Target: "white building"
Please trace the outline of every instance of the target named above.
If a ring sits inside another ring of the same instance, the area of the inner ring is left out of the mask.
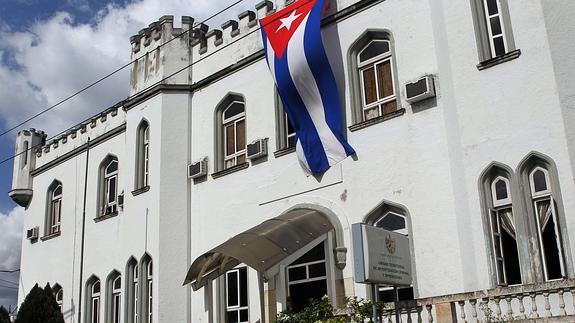
[[[345,296],[369,297],[368,286],[354,283],[350,224],[367,222],[409,235],[414,275],[413,289],[402,290],[402,297],[415,299],[412,317],[433,315],[438,322],[449,322],[453,316],[486,319],[480,305],[487,302],[495,315],[573,315],[575,224],[575,88],[574,1],[440,0],[332,0],[326,11],[321,34],[337,79],[346,123],[346,137],[358,153],[317,178],[304,176],[293,150],[293,135],[286,123],[263,54],[257,19],[270,13],[275,5],[265,0],[218,30],[196,25],[194,32],[176,36],[193,26],[193,18],[183,16],[181,28],[173,28],[173,17],[166,15],[131,39],[133,64],[130,97],[48,143],[42,131],[24,129],[17,136],[17,152],[28,151],[15,160],[12,198],[27,209],[25,231],[38,227],[37,238],[26,240],[22,248],[20,303],[35,283],[57,285],[66,322],[102,322],[267,322],[290,303],[297,308],[308,298],[327,294],[335,307],[341,307]],[[406,85],[426,78],[434,81],[435,96],[420,101],[408,99]],[[262,138],[268,155],[246,159],[246,145]],[[207,175],[188,178],[190,164],[192,173],[201,174],[206,165]],[[188,278],[193,284],[181,286],[192,264]],[[387,299],[388,290],[381,288],[381,297]]]

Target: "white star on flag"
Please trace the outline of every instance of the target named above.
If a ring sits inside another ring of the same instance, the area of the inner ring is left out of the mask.
[[[288,17],[284,18],[280,18],[281,23],[282,23],[276,31],[277,32],[281,30],[282,28],[286,28],[288,31],[291,27],[291,26],[293,23],[301,14],[297,14],[296,16],[296,10],[294,10]]]

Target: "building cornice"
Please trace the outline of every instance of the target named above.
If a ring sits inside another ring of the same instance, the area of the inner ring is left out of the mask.
[[[128,111],[129,110],[140,103],[149,99],[161,93],[176,92],[192,92],[192,88],[193,86],[185,84],[158,84],[144,91],[137,94],[133,97],[126,100],[122,103],[124,111]]]
[[[64,162],[86,151],[88,147],[88,143],[85,143],[64,154],[37,168],[30,172],[31,176],[36,176],[54,167],[59,164]],[[90,148],[94,147],[126,131],[126,123],[123,124],[97,137],[90,141]]]

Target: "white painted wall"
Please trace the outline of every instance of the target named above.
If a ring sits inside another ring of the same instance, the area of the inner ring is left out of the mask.
[[[321,180],[304,176],[294,153],[275,158],[276,133],[273,83],[263,58],[190,94],[185,92],[162,93],[104,120],[100,119],[83,133],[43,152],[35,164],[38,168],[84,144],[89,136],[94,139],[125,123],[126,131],[91,149],[88,182],[84,281],[93,273],[104,279],[114,268],[123,274],[130,255],[139,259],[148,251],[154,262],[154,312],[159,322],[208,322],[211,296],[204,290],[192,293],[188,287],[180,287],[188,267],[196,257],[237,234],[299,205],[328,209],[340,220],[348,253],[342,278],[352,277],[350,224],[358,222],[384,200],[404,206],[408,211],[415,270],[416,296],[425,297],[491,288],[490,269],[478,191],[479,174],[494,160],[515,168],[531,150],[550,156],[557,165],[568,230],[573,231],[574,186],[572,92],[567,84],[575,77],[568,51],[574,42],[566,42],[561,27],[573,6],[564,2],[551,4],[541,1],[529,6],[508,2],[516,47],[522,50],[520,58],[480,71],[476,68],[478,57],[469,1],[386,0],[322,30],[344,104],[347,126],[352,125],[350,75],[347,67],[349,47],[368,29],[388,30],[393,36],[398,81],[401,86],[398,103],[407,110],[404,115],[354,132],[347,131],[348,140],[357,152],[357,159],[349,158],[325,173]],[[43,230],[47,188],[55,178],[64,184],[62,236],[49,240],[23,244],[20,302],[34,283],[58,283],[64,287],[65,311],[77,302],[78,267],[85,157],[83,153],[33,177],[34,196],[26,217],[25,229],[38,225]],[[214,170],[214,115],[217,103],[231,92],[243,94],[246,104],[247,142],[268,137],[269,156],[246,169],[215,179],[193,182],[186,178],[186,164],[208,156],[210,175]],[[224,30],[223,44],[216,47],[210,37],[206,54],[199,54],[199,44],[191,49],[177,41],[167,54],[163,52],[158,74],[133,86],[132,93],[154,82],[161,75],[191,60],[199,62],[171,84],[193,84],[261,50],[260,34],[242,20],[239,35],[233,38]],[[126,194],[125,206],[118,216],[95,224],[97,165],[109,152],[118,156],[120,164],[120,186]],[[149,191],[133,197],[130,192],[134,189],[136,128],[144,117],[151,125],[151,182]],[[405,100],[403,85],[426,74],[436,75],[437,104],[429,109],[415,110]],[[259,318],[256,275],[250,275],[251,321]],[[340,10],[357,1],[343,0],[333,3],[329,11]],[[214,53],[252,30],[253,34],[220,52]],[[355,285],[355,295],[366,296],[365,286]],[[575,246],[574,234],[569,234],[569,245]]]

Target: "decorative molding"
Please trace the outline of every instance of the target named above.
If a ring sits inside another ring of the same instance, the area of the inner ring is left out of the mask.
[[[274,157],[277,158],[290,154],[296,151],[296,148],[294,147],[288,147],[290,148],[285,148],[278,150],[274,152]]]
[[[59,164],[72,158],[86,151],[89,143],[85,143],[71,151],[61,156],[30,172],[33,177],[38,175],[54,167]],[[90,146],[91,148],[96,146],[126,131],[126,125],[125,123],[107,132],[91,141],[90,142]]]
[[[135,190],[130,193],[134,196],[136,196],[142,194],[149,191],[151,186],[147,185],[143,187]]]
[[[54,238],[59,237],[61,235],[61,231],[58,231],[58,232],[45,235],[39,239],[42,241],[45,241],[50,240]]]
[[[113,218],[117,216],[118,216],[118,212],[113,212],[111,213],[99,216],[95,218],[94,217],[94,222],[97,223]]]
[[[249,167],[249,163],[247,162],[240,164],[211,174],[212,179],[216,179],[226,175],[234,173],[241,170],[245,169]]]
[[[403,108],[395,111],[370,120],[363,121],[359,123],[349,126],[348,129],[353,132],[373,125],[392,119],[401,116],[405,114],[406,110]]]
[[[521,51],[520,49],[516,49],[501,56],[496,57],[480,62],[477,66],[478,70],[483,70],[500,64],[506,62],[513,60],[517,58],[521,55]]]

